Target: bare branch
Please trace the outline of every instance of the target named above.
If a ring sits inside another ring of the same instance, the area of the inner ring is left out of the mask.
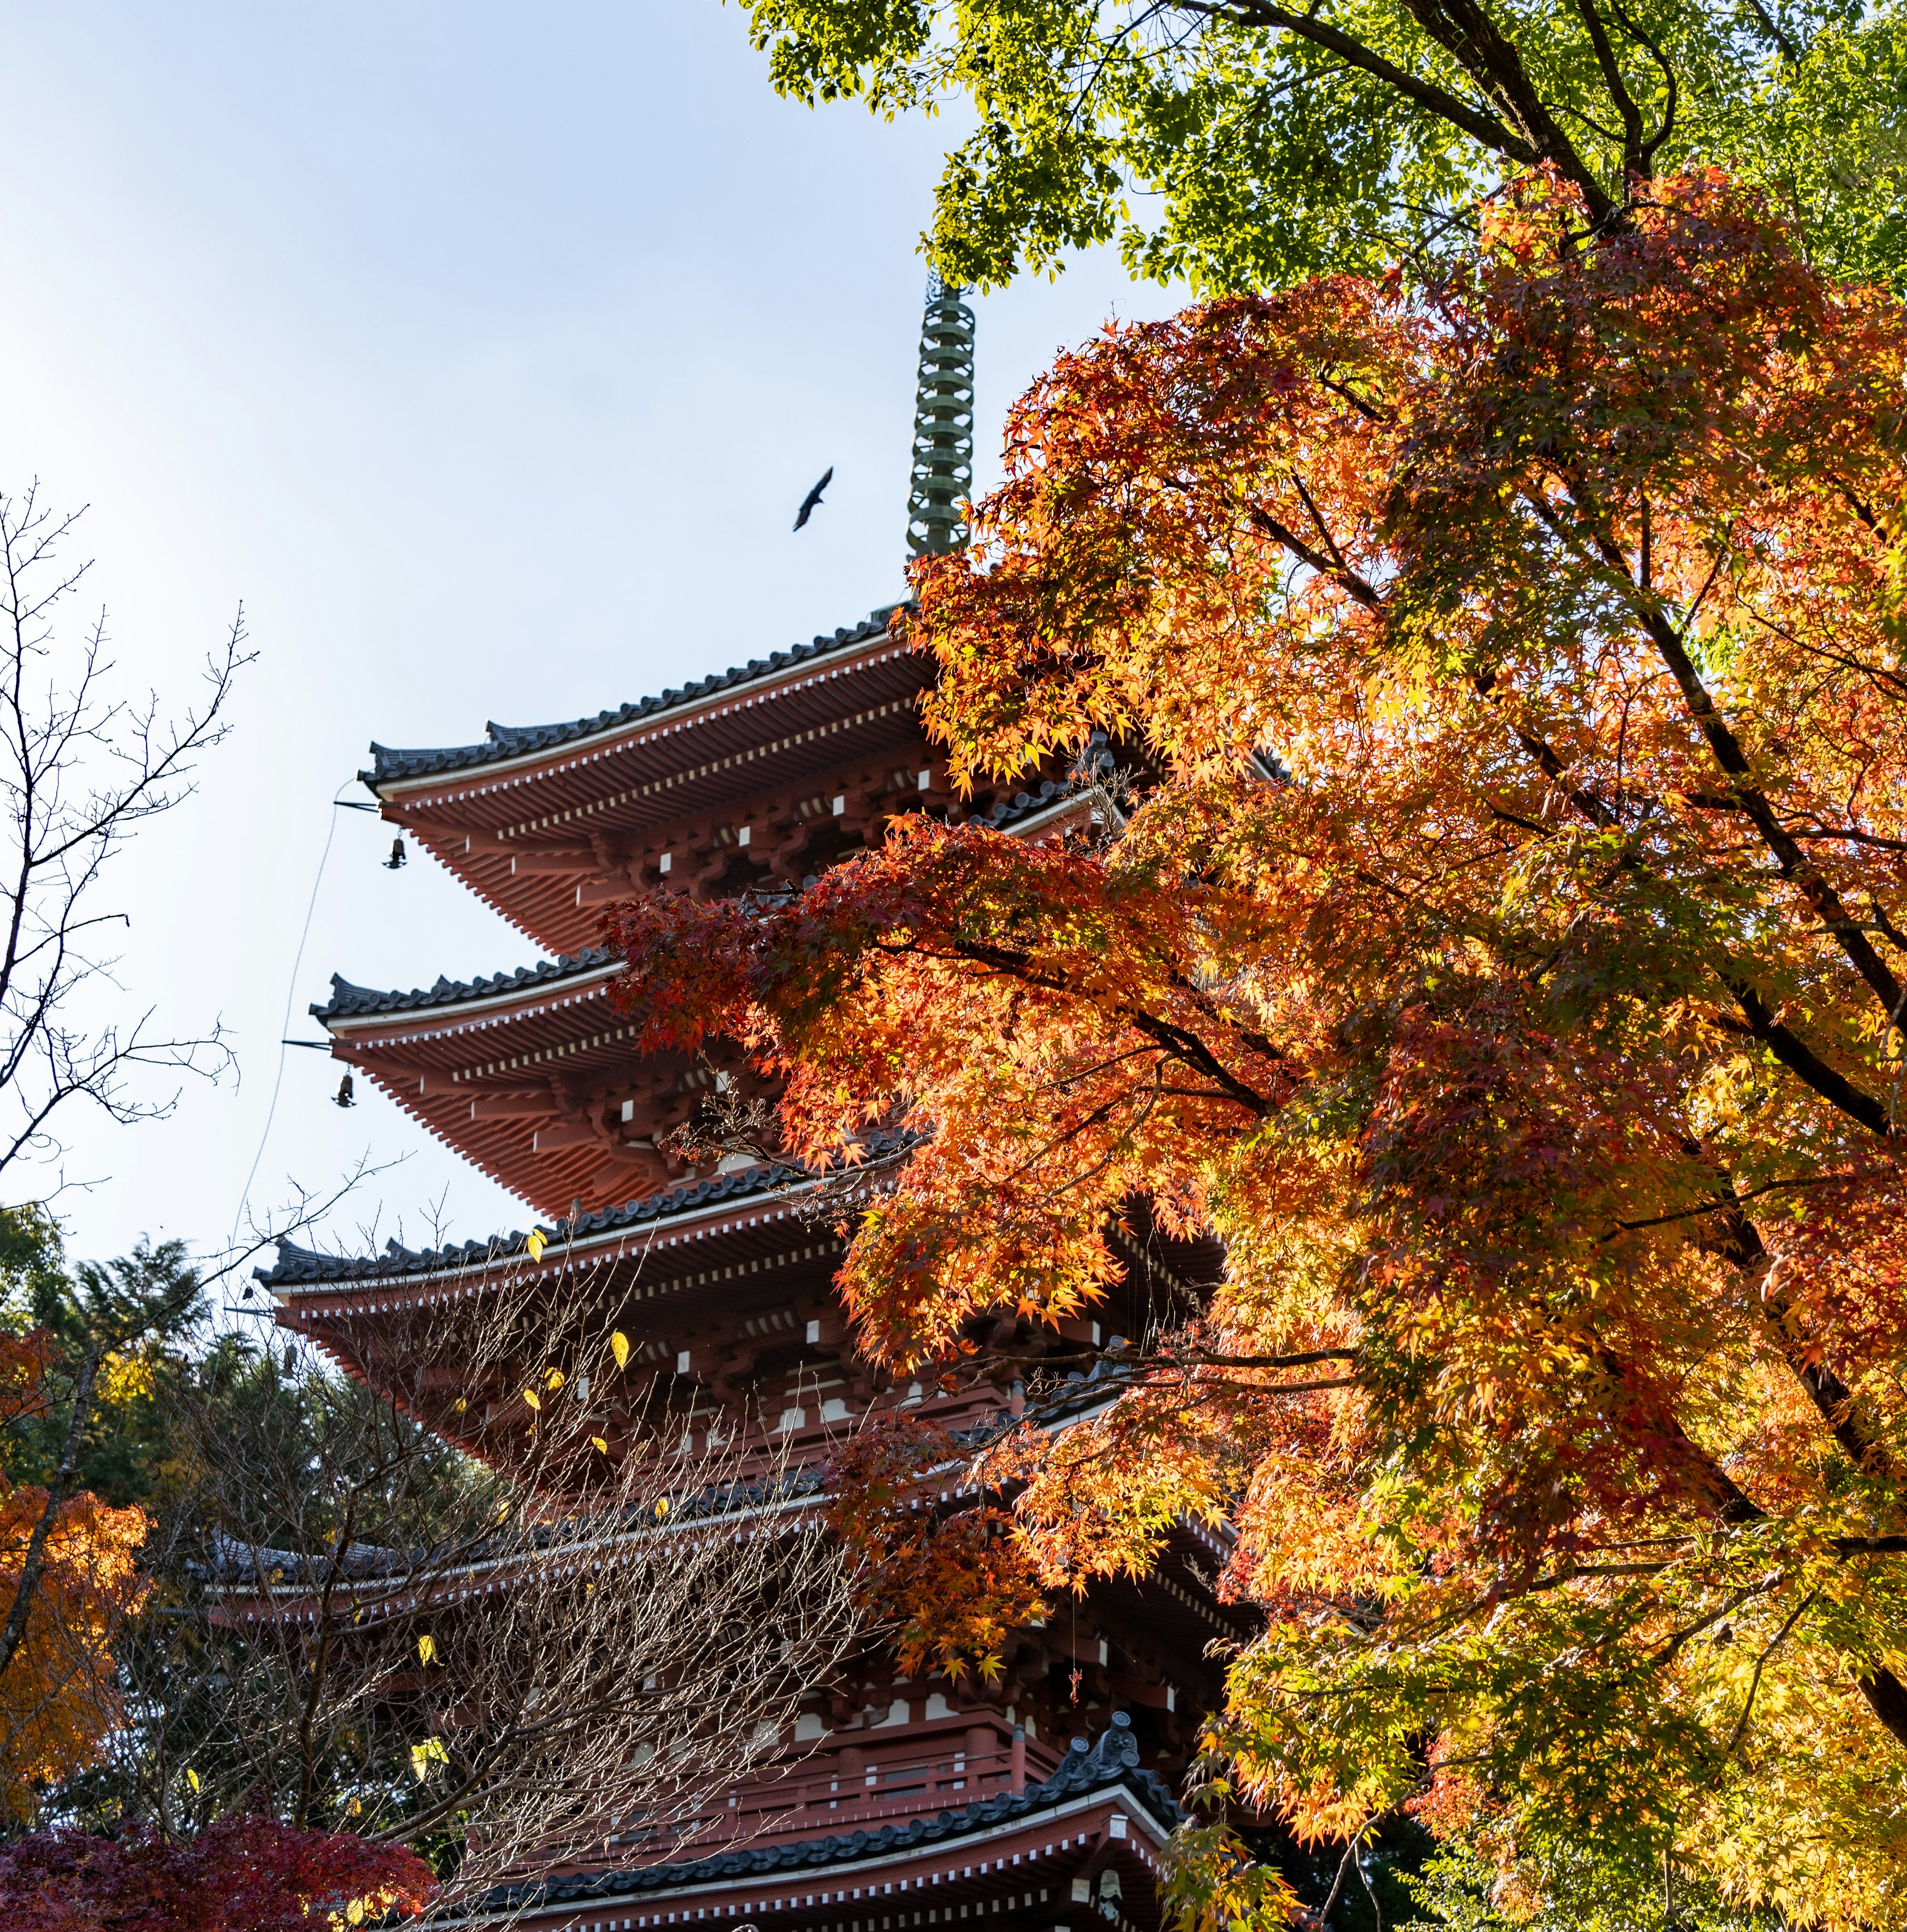
[[[132,1672],[152,1693],[140,1772],[155,1814],[188,1787],[202,1816],[242,1807],[294,1824],[413,1844],[442,1836],[461,1844],[453,1903],[589,1858],[625,1857],[631,1846],[725,1848],[767,1827],[795,1800],[797,1709],[864,1642],[848,1562],[824,1534],[814,1479],[745,1402],[718,1414],[682,1398],[661,1371],[620,1372],[602,1283],[587,1269],[549,1282],[505,1259],[477,1295],[383,1319],[344,1376],[299,1345],[233,1347],[224,1377],[209,1377],[179,1421],[180,1452],[201,1472],[189,1548],[170,1581],[181,1613],[155,1622],[149,1652]]]
[[[13,1114],[0,1128],[0,1174],[16,1162],[56,1155],[53,1118],[70,1101],[87,1099],[121,1124],[165,1118],[178,1096],[149,1096],[137,1077],[156,1071],[220,1078],[233,1058],[221,1025],[193,1036],[155,1033],[149,1012],[128,1022],[79,1023],[68,1014],[80,990],[113,986],[113,960],[92,950],[100,927],[125,921],[124,914],[92,909],[104,867],[134,830],[189,797],[197,760],[225,736],[228,702],[237,674],[248,663],[242,609],[206,664],[206,695],[176,720],[164,717],[156,693],[136,702],[108,696],[107,636],[103,614],[71,651],[59,644],[55,619],[90,566],[65,570],[58,556],[78,516],[59,517],[40,502],[36,487],[20,499],[0,498],[0,1091]]]

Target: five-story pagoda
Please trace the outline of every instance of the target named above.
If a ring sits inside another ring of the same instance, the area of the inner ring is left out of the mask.
[[[813,1468],[871,1414],[902,1406],[969,1436],[1021,1411],[1017,1385],[899,1383],[857,1352],[832,1281],[842,1244],[803,1207],[813,1181],[737,1156],[697,1161],[674,1136],[717,1083],[745,1092],[748,1076],[694,1058],[635,1052],[636,1026],[609,998],[619,962],[593,944],[604,906],[644,893],[721,896],[809,877],[874,842],[897,814],[978,814],[1031,839],[1059,836],[1095,808],[1093,796],[1056,772],[1035,789],[957,801],[919,716],[930,670],[878,610],[857,625],[592,718],[535,728],[491,725],[482,742],[440,750],[374,750],[365,780],[389,820],[552,957],[513,972],[388,993],[335,980],[332,999],[314,1009],[337,1057],[548,1220],[535,1235],[344,1260],[286,1244],[268,1275],[281,1324],[377,1387],[397,1378],[413,1311],[474,1305],[501,1257],[552,1294],[584,1267],[629,1348],[627,1376],[692,1420],[748,1415],[785,1462]],[[872,1932],[969,1923],[1083,1932],[1093,1918],[1155,1932],[1159,1852],[1179,1814],[1170,1795],[1221,1684],[1207,1647],[1245,1634],[1209,1584],[1226,1553],[1206,1531],[1186,1526],[1146,1583],[1098,1584],[1061,1619],[1014,1630],[996,1678],[907,1676],[878,1642],[804,1699],[777,1776],[734,1792],[704,1838],[539,1883],[523,1924],[548,1930],[748,1924],[767,1932]],[[953,547],[972,476],[973,316],[957,291],[934,284],[923,322],[908,544],[915,556]],[[1212,1259],[1157,1240],[1127,1246],[1128,1276],[1115,1300],[1049,1338],[1059,1350],[1148,1330],[1164,1304],[1183,1301]],[[476,1454],[488,1454],[508,1404],[458,1402],[424,1418]],[[1097,1391],[1083,1383],[1070,1414],[1092,1414]]]

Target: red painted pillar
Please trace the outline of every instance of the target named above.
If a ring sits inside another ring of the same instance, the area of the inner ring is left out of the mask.
[[[1026,1733],[1023,1725],[1017,1724],[1014,1727],[1011,1750],[1011,1790],[1014,1796],[1023,1794],[1026,1787]]]

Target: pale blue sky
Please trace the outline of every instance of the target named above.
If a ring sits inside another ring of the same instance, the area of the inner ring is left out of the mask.
[[[518,724],[587,713],[854,620],[898,593],[923,267],[916,253],[944,129],[877,122],[851,106],[808,112],[772,96],[737,9],[700,0],[632,5],[97,4],[0,4],[10,178],[0,201],[0,486],[92,505],[84,531],[127,680],[179,694],[241,597],[259,656],[197,799],[128,850],[110,888],[134,917],[122,972],[128,998],[186,1027],[222,1013],[241,1053],[241,1082],[186,1094],[173,1121],[128,1131],[71,1115],[64,1172],[97,1184],[61,1200],[80,1252],[113,1252],[143,1230],[215,1246],[231,1225],[271,1097],[287,982],[337,788],[364,762],[365,745],[467,742],[491,717]],[[367,814],[341,817],[296,989],[293,1033],[335,968],[362,984],[412,986],[527,963],[531,949],[425,861],[395,875],[379,868],[390,833]],[[439,1199],[458,1239],[530,1218],[373,1094],[350,1113],[328,1105],[337,1072],[318,1053],[293,1053],[253,1200],[267,1208],[296,1179],[320,1190],[358,1157],[410,1156],[356,1198],[340,1221],[417,1238]],[[979,484],[994,473],[1004,409],[1060,344],[1173,303],[1102,256],[979,302]],[[799,538],[788,526],[806,488],[831,463],[836,482]]]

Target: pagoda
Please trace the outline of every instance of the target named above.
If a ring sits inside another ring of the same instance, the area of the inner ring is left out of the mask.
[[[715,1084],[749,1081],[698,1058],[636,1052],[635,1023],[608,997],[620,962],[593,944],[603,907],[645,893],[720,897],[809,878],[879,840],[898,814],[975,817],[1034,840],[1078,827],[1103,798],[1055,770],[1027,788],[957,800],[920,717],[932,667],[896,637],[891,606],[833,633],[584,719],[533,728],[490,724],[481,742],[443,749],[374,748],[364,779],[389,820],[550,956],[510,971],[390,992],[335,978],[330,1000],[313,1008],[338,1060],[546,1219],[542,1244],[519,1234],[443,1250],[339,1258],[285,1244],[269,1273],[278,1322],[377,1386],[390,1386],[407,1310],[479,1293],[500,1254],[533,1280],[587,1267],[643,1371],[690,1414],[713,1411],[745,1385],[790,1456],[812,1464],[872,1411],[904,1405],[958,1432],[991,1430],[1023,1409],[1020,1386],[980,1382],[952,1394],[893,1376],[857,1353],[833,1280],[842,1248],[800,1211],[809,1178],[731,1156],[694,1166],[672,1138]],[[1228,1552],[1210,1530],[1185,1524],[1145,1582],[1100,1583],[1047,1623],[1014,1632],[996,1680],[906,1678],[879,1646],[805,1699],[775,1777],[731,1794],[723,1840],[543,1880],[497,1907],[535,1932],[623,1932],[697,1924],[785,1932],[878,1932],[981,1922],[1033,1932],[1158,1931],[1161,1852],[1181,1814],[1173,1796],[1222,1685],[1210,1648],[1249,1634],[1211,1585]],[[973,316],[959,290],[934,283],[923,320],[907,544],[916,556],[954,548],[972,477]],[[1044,1338],[1061,1352],[1145,1334],[1212,1278],[1213,1254],[1156,1238],[1125,1242],[1126,1279],[1103,1307]],[[425,1418],[476,1455],[487,1453],[482,1405]],[[1077,1370],[1076,1417],[1109,1399]]]

